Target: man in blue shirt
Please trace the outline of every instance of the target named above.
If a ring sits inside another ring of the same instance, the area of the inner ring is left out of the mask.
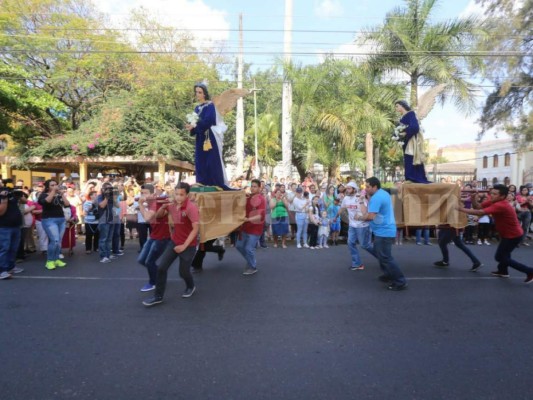
[[[392,202],[389,194],[381,188],[380,182],[376,177],[366,178],[366,192],[371,196],[367,213],[356,218],[362,221],[370,221],[370,227],[375,236],[373,248],[369,250],[379,261],[383,274],[378,278],[382,281],[389,283],[388,290],[400,291],[407,288],[407,282],[400,268],[392,256],[391,252],[392,246],[396,236],[396,227]]]

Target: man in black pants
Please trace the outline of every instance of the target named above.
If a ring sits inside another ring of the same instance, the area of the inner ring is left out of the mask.
[[[207,241],[203,243],[200,243],[198,249],[194,258],[192,262],[193,273],[198,273],[203,271],[203,261],[207,252],[213,252],[218,254],[219,261],[222,261],[225,253],[225,250],[223,246],[214,244],[218,239],[213,239]]]
[[[470,272],[475,272],[483,265],[475,256],[471,251],[463,242],[457,233],[457,230],[449,225],[444,225],[439,227],[439,234],[438,241],[439,247],[442,253],[442,260],[434,263],[435,266],[442,267],[447,267],[449,264],[449,258],[448,245],[451,241],[472,260],[473,264],[471,268],[470,267]]]

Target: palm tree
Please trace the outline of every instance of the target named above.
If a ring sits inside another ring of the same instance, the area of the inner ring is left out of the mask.
[[[471,112],[475,105],[472,93],[475,87],[465,80],[462,64],[482,68],[482,59],[468,52],[468,46],[473,44],[476,35],[486,35],[476,18],[457,19],[431,23],[430,18],[431,14],[436,11],[437,0],[405,0],[406,6],[396,8],[386,16],[383,25],[370,29],[363,39],[365,43],[375,43],[377,53],[369,58],[368,65],[374,70],[386,73],[402,73],[407,75],[410,88],[410,101],[413,108],[418,105],[418,85],[433,86],[443,83],[447,87],[440,96],[443,101],[447,95],[451,95],[457,107]]]

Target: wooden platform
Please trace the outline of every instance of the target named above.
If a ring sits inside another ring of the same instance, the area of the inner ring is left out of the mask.
[[[199,208],[200,216],[200,243],[223,236],[227,235],[240,226],[243,222],[245,217],[246,199],[246,195],[244,191],[241,190],[237,191],[227,191],[205,192],[190,193],[190,196],[195,198]]]
[[[391,191],[397,226],[431,226],[448,224],[455,228],[463,228],[467,223],[466,214],[460,213],[456,210],[456,206],[460,204],[461,191],[459,186],[452,184],[414,184],[409,183],[402,185],[401,192]]]

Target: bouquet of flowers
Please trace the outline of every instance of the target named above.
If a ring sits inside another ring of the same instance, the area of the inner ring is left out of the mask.
[[[199,119],[199,115],[194,112],[192,112],[186,115],[186,119],[187,123],[191,125],[194,129],[197,125],[197,123]]]
[[[406,133],[405,131],[408,126],[409,125],[402,124],[400,123],[394,130],[392,135],[392,139],[395,141],[400,143],[403,142],[404,136],[405,138]]]

